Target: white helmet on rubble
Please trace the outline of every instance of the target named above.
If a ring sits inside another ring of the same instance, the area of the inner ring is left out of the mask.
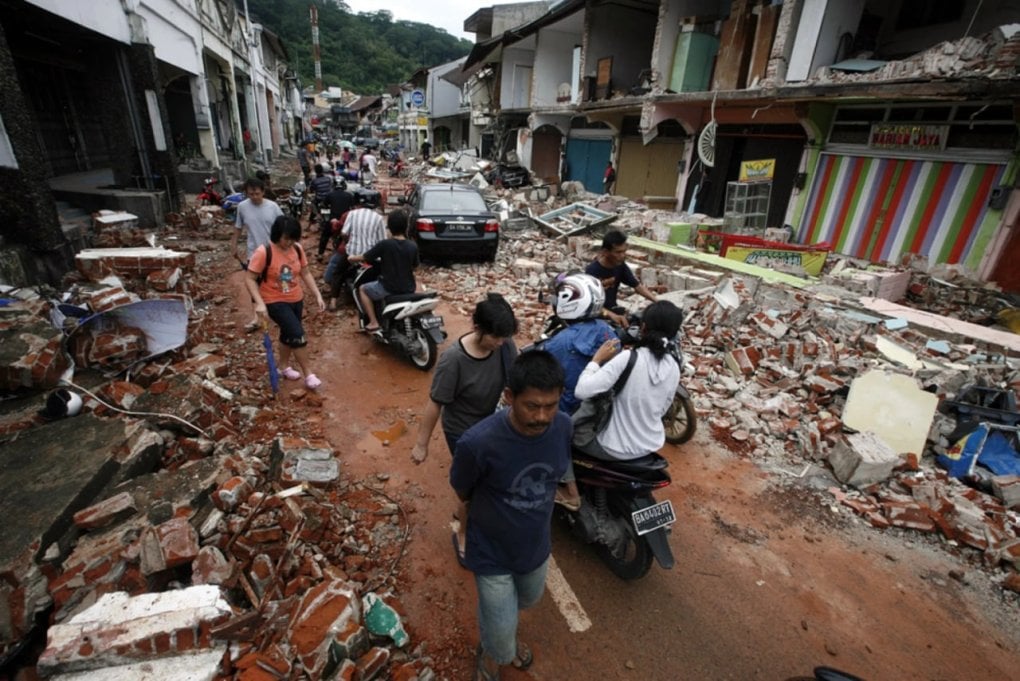
[[[563,276],[557,277],[555,284],[555,297],[553,301],[553,305],[556,316],[565,321],[572,321],[596,318],[601,312],[605,298],[604,290],[600,281],[593,276],[581,273],[574,273]]]

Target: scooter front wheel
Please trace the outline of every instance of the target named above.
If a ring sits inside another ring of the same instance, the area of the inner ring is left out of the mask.
[[[430,335],[420,328],[413,328],[410,333],[410,338],[414,349],[409,355],[412,362],[416,367],[423,371],[429,371],[435,364],[437,359],[438,351],[436,342]]]
[[[665,440],[672,444],[683,444],[690,440],[696,432],[697,422],[696,412],[692,400],[688,397],[677,391],[669,408],[662,418],[665,431]]]
[[[628,522],[627,518],[617,516],[613,519],[622,535],[621,540],[614,548],[601,543],[595,546],[601,559],[617,577],[629,581],[641,578],[649,571],[653,558],[651,549],[645,540],[638,534],[632,523]]]

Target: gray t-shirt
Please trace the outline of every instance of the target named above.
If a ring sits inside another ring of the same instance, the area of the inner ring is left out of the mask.
[[[259,205],[255,205],[250,199],[246,199],[237,206],[235,226],[238,231],[247,227],[247,258],[250,259],[257,246],[269,244],[270,240],[270,229],[276,218],[283,215],[282,211],[274,201],[264,198]]]
[[[441,416],[444,433],[457,437],[480,420],[493,413],[503,391],[506,372],[510,366],[503,367],[502,350],[494,350],[488,357],[480,359],[470,356],[463,347],[463,337],[443,352],[436,366],[430,391],[430,398],[443,407]],[[511,363],[518,353],[512,340],[507,340],[509,359]]]

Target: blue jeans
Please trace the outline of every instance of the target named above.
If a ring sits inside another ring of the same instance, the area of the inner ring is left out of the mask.
[[[517,631],[519,611],[535,605],[543,594],[548,563],[548,557],[538,568],[526,574],[475,575],[478,598],[478,618],[481,642],[484,652],[500,665],[511,664],[517,653]]]

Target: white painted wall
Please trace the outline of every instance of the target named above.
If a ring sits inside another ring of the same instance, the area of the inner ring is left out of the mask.
[[[845,33],[856,33],[865,4],[864,0],[805,0],[797,31],[786,79],[789,83],[810,79],[819,67],[834,63],[840,38]]]
[[[426,105],[431,119],[442,118],[458,114],[460,112],[461,88],[441,78],[441,76],[455,69],[460,69],[466,58],[463,58],[429,69],[426,96]]]
[[[574,46],[580,44],[582,35],[545,29],[539,32],[534,60],[534,77],[531,106],[536,107],[549,107],[558,105],[556,100],[558,86],[562,83],[572,84],[571,76]]]
[[[146,39],[153,46],[157,59],[195,75],[202,73],[201,48],[200,37],[202,32],[199,16],[193,0],[142,0],[138,5],[137,13],[145,20]]]
[[[514,102],[515,82],[515,76],[522,72],[515,66],[521,66],[533,68],[535,51],[516,48],[508,48],[503,51],[501,74],[500,101],[500,109],[525,108],[529,106],[529,101]],[[520,82],[515,84],[519,86]],[[522,91],[518,88],[518,92]]]
[[[71,2],[67,0],[26,0],[31,4],[54,14],[73,23],[83,26],[102,35],[128,45],[131,41],[131,31],[121,0],[95,0]]]

